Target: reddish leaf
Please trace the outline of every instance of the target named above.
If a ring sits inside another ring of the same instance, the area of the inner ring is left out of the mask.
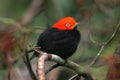
[[[1,49],[2,49],[3,53],[8,53],[12,51],[15,43],[15,39],[12,34],[8,34],[5,32],[1,32],[0,35],[1,36],[0,43],[1,41],[0,45]]]

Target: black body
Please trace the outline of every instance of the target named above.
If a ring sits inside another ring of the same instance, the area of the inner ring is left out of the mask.
[[[54,28],[50,28],[48,29],[42,33],[39,37],[37,44],[37,46],[41,47],[40,51],[41,50],[48,53],[55,54],[59,56],[64,59],[66,59],[71,56],[72,56],[72,55],[76,50],[80,40],[80,35],[79,31],[75,28],[74,30],[59,30]],[[36,56],[39,54],[35,52],[33,55]]]

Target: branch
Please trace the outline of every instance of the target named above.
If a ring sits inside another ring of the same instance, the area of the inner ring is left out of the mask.
[[[94,0],[94,1],[96,5],[104,14],[113,19],[114,19],[114,16],[112,12],[108,9],[104,3],[104,0]]]
[[[46,70],[45,74],[46,74],[56,68],[60,66],[59,64],[56,64],[54,65],[47,70]]]
[[[87,67],[83,67],[71,61],[66,61],[64,60],[60,57],[56,55],[47,53],[36,49],[34,49],[36,52],[40,54],[39,58],[38,59],[38,67],[37,65],[38,69],[38,72],[37,70],[38,76],[38,80],[45,80],[45,73],[44,69],[45,65],[45,61],[49,60],[52,61],[53,61],[61,65],[70,69],[74,71],[79,75],[84,77],[85,78],[90,78],[88,79],[93,80],[92,76],[91,76],[86,68],[89,68]]]
[[[94,63],[95,65],[95,63],[98,59],[102,53],[103,49],[112,41],[117,34],[120,28],[120,21],[117,25],[115,30],[108,40],[105,42],[104,42],[96,56],[92,61],[89,66],[92,66]]]
[[[76,79],[76,77],[80,76],[77,74],[73,76],[68,80],[72,80]]]
[[[91,42],[96,45],[101,46],[102,44],[94,40],[90,31],[89,37]]]
[[[45,54],[47,53],[41,53],[44,55],[40,55],[42,56],[38,58],[37,73],[38,75],[38,80],[46,80],[44,70],[45,66],[45,62],[48,58],[49,57]]]
[[[24,57],[23,55],[23,58],[24,62],[27,62],[25,63],[27,67],[31,77],[33,80],[37,80],[37,79],[32,69],[30,62],[29,57],[27,53],[27,50]]]
[[[31,4],[29,5],[28,9],[26,10],[25,14],[23,14],[23,16],[17,21],[19,25],[23,27],[24,26],[28,25],[36,15],[37,16],[41,12],[43,11],[42,4],[43,4],[44,0],[32,0]],[[19,31],[19,28],[16,27],[10,27],[10,28],[8,28],[8,30],[7,30],[7,34],[12,34]],[[16,25],[12,25],[12,26],[16,26]],[[18,26],[18,25],[17,26]]]
[[[118,44],[118,45],[114,53],[115,57],[120,61],[120,40]]]
[[[28,9],[23,16],[24,17],[21,17],[20,21],[19,19],[20,24],[24,25],[24,26],[28,24],[30,21],[31,23],[31,21],[33,18],[34,17],[40,12],[42,11],[42,5],[44,1],[45,0],[32,0],[31,4],[29,5]]]
[[[23,60],[25,63],[28,69],[30,75],[33,80],[37,80],[37,79],[32,69],[30,62],[28,52],[30,51],[28,51],[26,46],[27,36],[25,33],[23,36],[23,45],[22,43],[23,47],[23,51],[25,54],[25,56],[23,56]]]

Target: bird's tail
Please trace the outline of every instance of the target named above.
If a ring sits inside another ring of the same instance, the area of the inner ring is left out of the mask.
[[[34,52],[30,58],[29,60],[31,61],[33,58],[38,57],[38,53],[34,51]]]

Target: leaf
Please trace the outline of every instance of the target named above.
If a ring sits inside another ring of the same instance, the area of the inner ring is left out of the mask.
[[[1,22],[8,25],[13,25],[18,28],[21,28],[21,25],[14,20],[9,18],[4,18],[0,17],[0,22]]]
[[[47,28],[40,26],[30,26],[29,28],[27,27],[28,28],[25,27],[21,29],[21,32],[24,33],[29,33],[33,32],[37,30],[45,30]]]
[[[14,35],[10,34],[3,33],[3,35],[2,33],[3,37],[1,37],[0,41],[3,43],[0,43],[0,47],[3,51],[3,53],[8,53],[13,51],[14,43],[15,45],[16,39],[12,36]],[[1,34],[0,33],[0,35],[1,35]]]

